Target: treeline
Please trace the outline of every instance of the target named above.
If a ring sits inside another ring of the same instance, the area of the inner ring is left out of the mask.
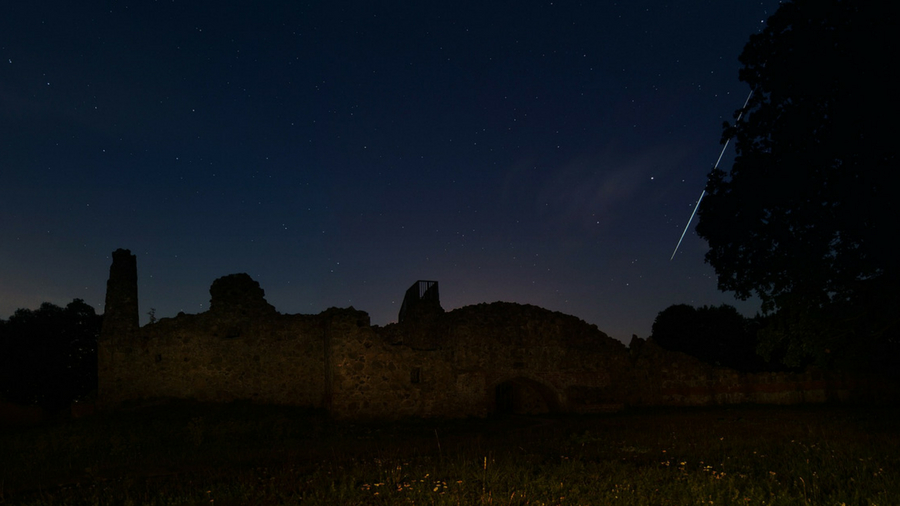
[[[8,402],[25,405],[37,405],[49,411],[66,409],[72,402],[89,398],[97,390],[97,342],[101,329],[102,315],[97,315],[94,308],[79,299],[75,299],[64,308],[45,302],[37,310],[19,309],[7,320],[0,319],[0,396]]]
[[[797,326],[792,324],[792,315],[784,311],[769,315],[747,318],[730,305],[694,307],[684,304],[675,304],[658,313],[652,328],[652,339],[666,350],[683,352],[712,365],[727,367],[745,372],[802,370],[810,366],[828,369],[896,375],[900,369],[900,344],[893,340],[874,342],[860,340],[847,342],[827,340],[827,331],[807,339],[823,349],[801,353],[794,349],[798,340],[790,334]]]

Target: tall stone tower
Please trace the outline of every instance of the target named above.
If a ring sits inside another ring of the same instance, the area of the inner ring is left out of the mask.
[[[100,337],[105,340],[124,337],[133,335],[139,329],[139,319],[136,256],[126,249],[118,249],[112,253],[112,262],[107,286],[103,324]]]

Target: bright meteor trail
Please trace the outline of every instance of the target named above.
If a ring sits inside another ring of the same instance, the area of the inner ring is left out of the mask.
[[[704,188],[696,203],[695,207],[678,241],[670,259],[670,261],[673,259],[685,235],[697,211],[702,200],[706,193]],[[726,150],[730,141],[729,137],[724,145],[716,162],[713,170],[717,169]],[[753,91],[751,90],[741,110],[741,112],[737,118],[735,124],[741,120],[743,113],[746,108],[753,93]]]

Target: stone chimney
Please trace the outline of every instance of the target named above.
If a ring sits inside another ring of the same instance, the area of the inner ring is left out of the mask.
[[[112,262],[108,279],[103,322],[100,339],[113,339],[131,336],[139,329],[139,322],[136,256],[126,249],[118,249],[112,253]]]

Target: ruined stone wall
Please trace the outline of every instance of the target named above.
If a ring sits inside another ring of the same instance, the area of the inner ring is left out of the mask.
[[[744,374],[708,365],[690,356],[661,349],[652,342],[635,339],[629,349],[579,318],[532,306],[507,303],[478,304],[448,312],[436,311],[384,327],[372,327],[365,311],[332,308],[317,315],[281,315],[264,300],[264,291],[245,273],[218,278],[212,285],[210,311],[195,315],[182,314],[137,328],[132,324],[137,315],[136,288],[132,275],[120,276],[112,267],[106,307],[113,308],[119,325],[105,325],[98,346],[99,382],[98,403],[109,405],[135,399],[166,397],[221,402],[240,400],[321,408],[340,418],[455,417],[482,416],[499,411],[522,413],[570,412],[585,413],[616,410],[626,406],[679,406],[748,403],[788,404],[859,398],[873,391],[871,383],[816,372]],[[126,251],[114,256],[114,262],[124,262],[123,272],[132,273],[135,258]],[[119,305],[116,293],[126,300]]]
[[[180,314],[173,318],[166,318],[129,333],[111,331],[105,327],[98,342],[99,401],[103,404],[114,404],[128,400],[159,397],[182,398],[221,402],[243,399],[259,402],[327,408],[329,400],[328,322],[334,317],[328,312],[316,316],[300,315],[281,315],[264,300],[264,291],[247,274],[236,274],[217,279],[209,290],[212,297],[209,311],[195,315]]]
[[[482,402],[481,391],[465,395],[467,385],[459,385],[460,379],[465,377],[465,373],[460,373],[453,363],[446,360],[446,354],[440,350],[415,350],[406,346],[387,342],[381,335],[372,332],[362,340],[341,338],[334,341],[335,378],[332,414],[341,418],[370,418],[483,416],[487,414]]]
[[[515,411],[534,412],[564,411],[585,412],[602,410],[623,403],[624,397],[617,385],[617,379],[625,374],[630,364],[627,350],[623,345],[577,318],[526,305],[495,303],[460,308],[433,320],[425,327],[403,323],[356,334],[362,340],[334,337],[335,380],[333,413],[340,417],[452,416],[483,416],[504,407],[496,405],[503,402],[503,388],[508,389],[519,405],[508,407]],[[419,332],[429,332],[430,336],[422,337]]]
[[[205,401],[228,401],[244,399],[267,403],[322,407],[326,399],[324,332],[319,318],[300,315],[276,315],[263,318],[250,318],[239,327],[219,321],[208,312],[198,315],[183,315],[146,325],[131,339],[101,342],[100,351],[105,368],[100,371],[100,391],[104,402],[115,403],[131,399],[158,397],[190,398]]]
[[[632,363],[631,378],[628,389],[627,404],[650,406],[696,406],[753,403],[758,404],[791,404],[857,400],[876,400],[894,395],[891,386],[878,379],[854,377],[839,373],[831,373],[822,371],[742,373],[731,369],[712,366],[686,354],[664,350],[651,341],[634,340],[631,346]]]
[[[520,400],[525,404],[513,411],[554,411],[579,412],[592,411],[622,402],[621,381],[629,366],[627,350],[621,343],[609,337],[594,326],[574,317],[532,306],[504,303],[492,303],[466,307],[450,313],[451,360],[463,368],[483,372],[485,387],[485,402],[490,410],[511,408],[496,405],[504,402],[502,392],[498,396],[498,389],[510,389],[513,396],[526,396]]]
[[[785,404],[854,399],[869,386],[857,380],[828,376],[820,372],[747,374],[710,366],[684,354],[666,351],[649,342],[630,350],[577,318],[529,306],[496,303],[472,306],[449,312],[430,329],[439,339],[409,335],[424,330],[415,326],[393,325],[383,328],[369,326],[368,314],[351,309],[332,309],[318,315],[267,315],[235,320],[222,319],[213,313],[182,315],[145,326],[130,339],[101,340],[101,401],[112,404],[131,399],[169,397],[221,402],[243,399],[259,402],[324,408],[338,418],[454,417],[481,416],[503,410],[528,413],[563,412],[587,413],[615,410],[628,406],[688,406],[748,403]],[[429,343],[425,350],[407,343]]]
[[[332,414],[342,418],[369,418],[485,416],[488,412],[485,402],[483,370],[474,370],[454,360],[453,350],[459,349],[446,331],[447,320],[443,315],[431,315],[424,324],[420,321],[406,321],[402,324],[371,328],[355,334],[349,329],[335,326],[332,342],[334,366],[334,392]]]

